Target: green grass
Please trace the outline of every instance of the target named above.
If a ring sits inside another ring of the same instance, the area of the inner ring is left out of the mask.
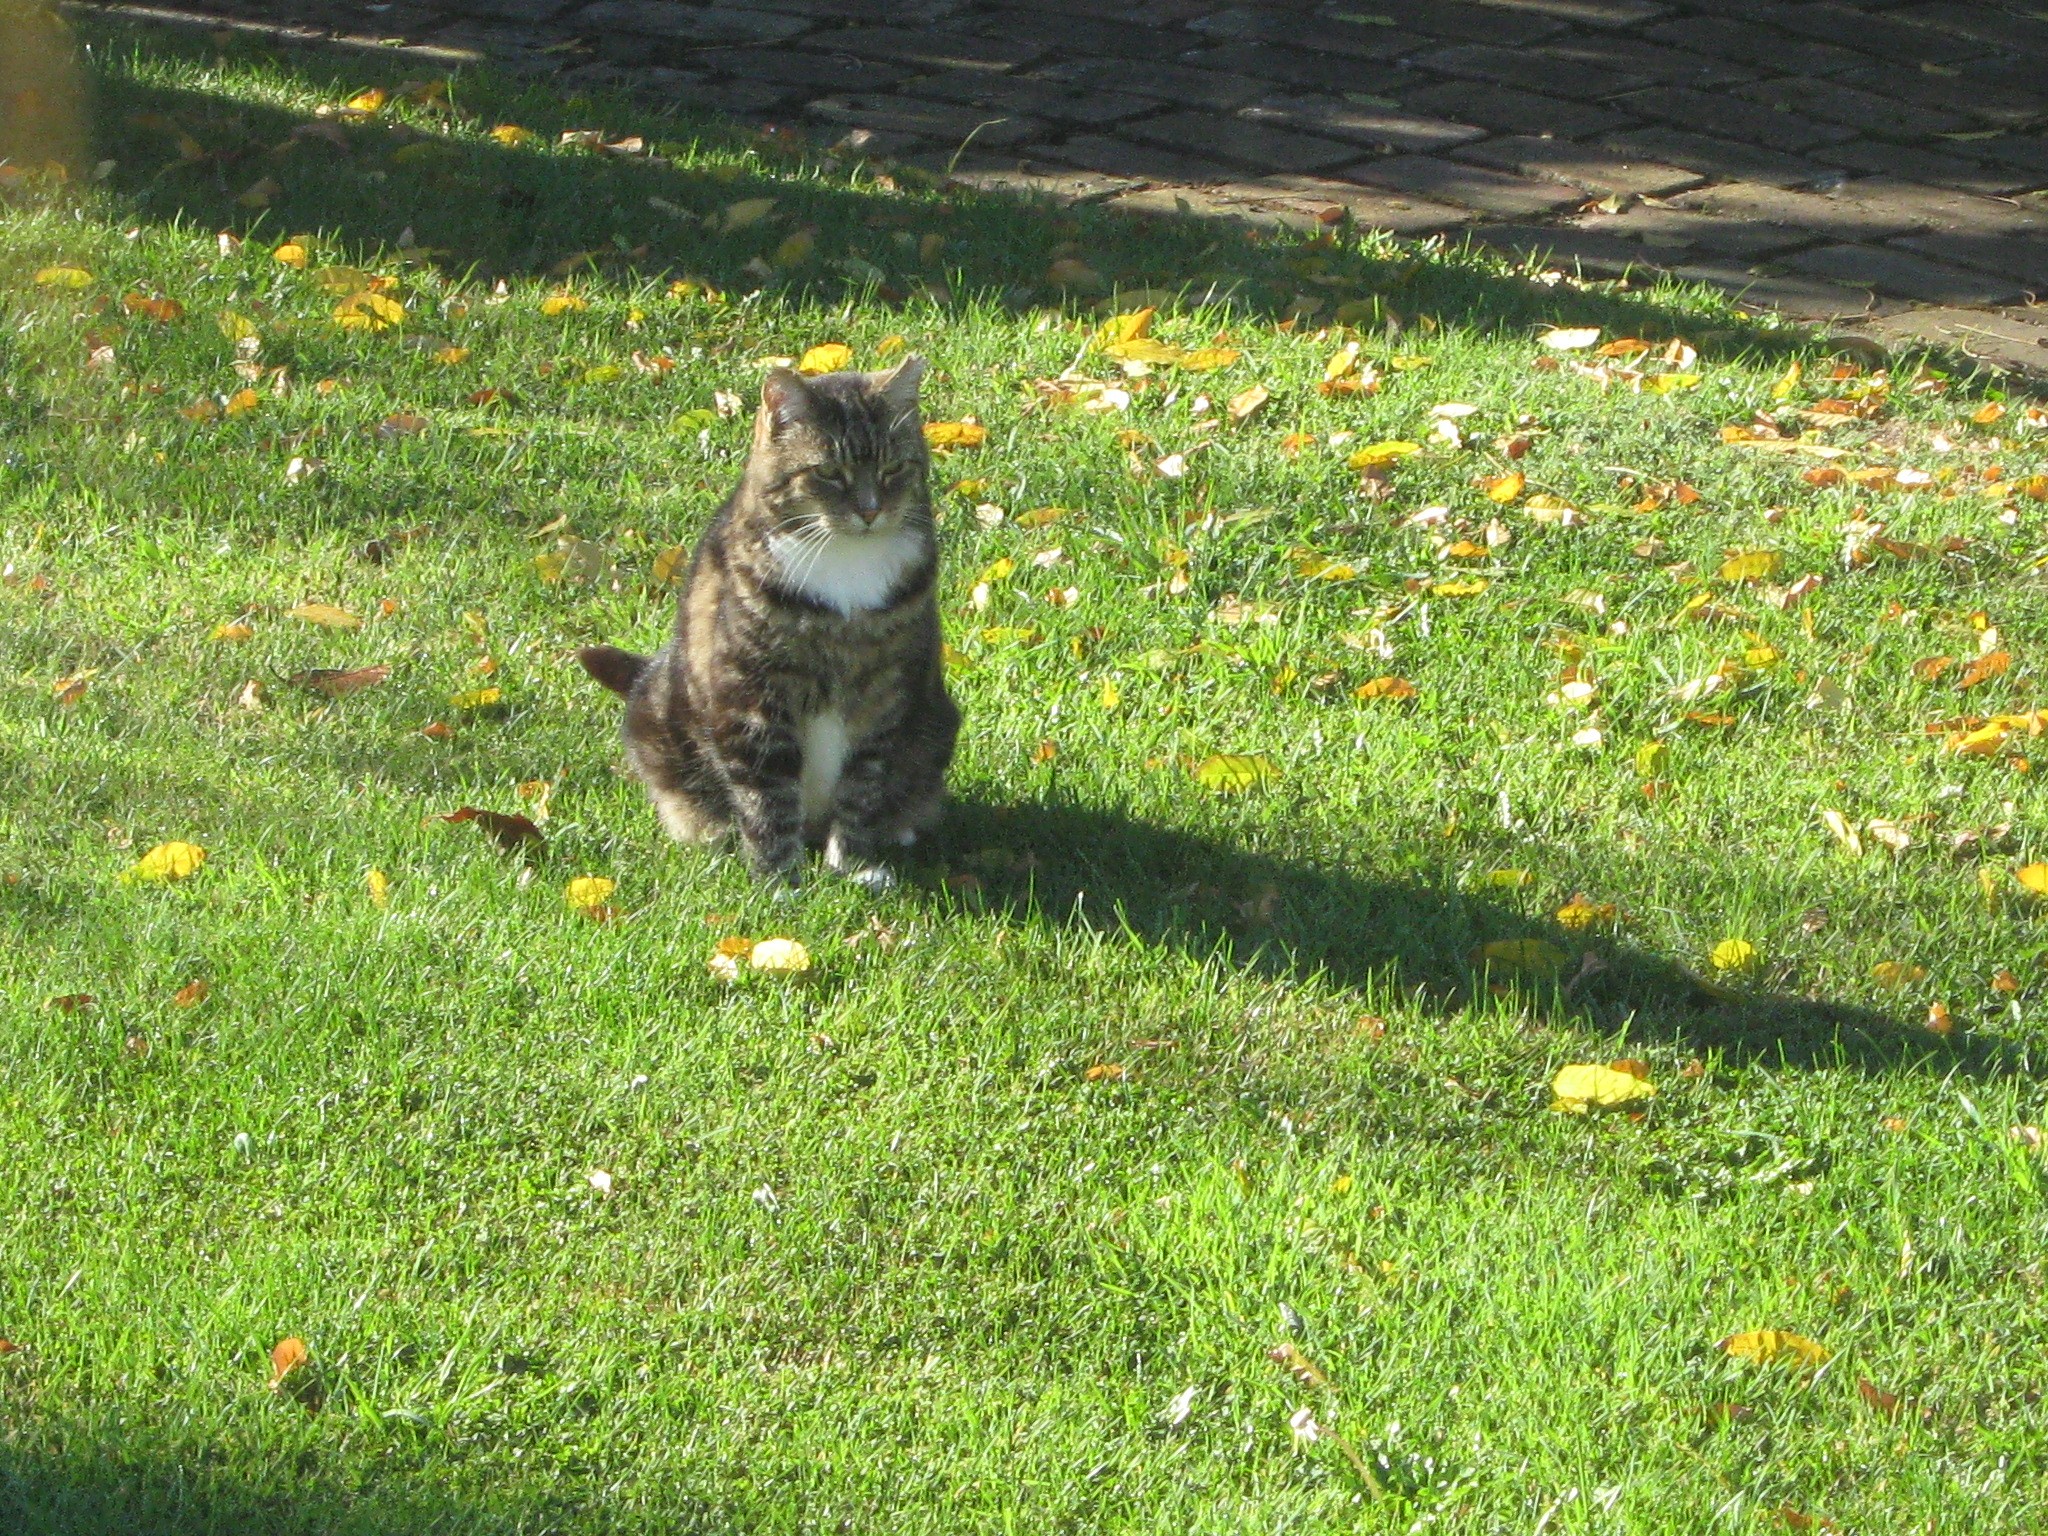
[[[1540,285],[1461,253],[1157,225],[951,194],[636,111],[464,78],[457,121],[413,106],[271,153],[383,64],[214,55],[109,34],[95,52],[99,187],[16,185],[0,218],[0,1139],[0,1513],[20,1532],[1653,1532],[1784,1530],[1783,1508],[1858,1531],[2021,1532],[2048,1522],[2044,1163],[2009,1128],[2042,1123],[2042,917],[2011,873],[2048,847],[2024,732],[1991,758],[1947,753],[1927,723],[2039,702],[2044,502],[1986,489],[2048,470],[2021,400],[1902,363],[1877,413],[1822,433],[1841,461],[1937,472],[1921,491],[1806,484],[1821,460],[1725,446],[1720,428],[1866,387],[1804,341],[1692,293]],[[747,434],[714,393],[751,394],[762,359],[837,340],[871,363],[896,335],[932,359],[931,416],[979,418],[988,442],[940,458],[946,620],[966,722],[949,825],[886,899],[823,880],[778,903],[727,861],[669,847],[618,763],[615,710],[573,664],[579,643],[655,644],[668,618],[653,562],[693,537],[738,470]],[[1045,408],[1034,380],[1121,375],[1089,338],[1130,298],[1058,288],[1057,260],[1163,298],[1156,335],[1244,354],[1223,372],[1146,379],[1123,413]],[[1555,322],[1698,345],[1697,387],[1650,393],[1539,365]],[[1642,1058],[1661,1092],[1639,1118],[1550,1113],[1560,1065]],[[318,274],[347,263],[394,279],[402,328],[344,331]],[[728,934],[801,939],[811,973],[720,983],[704,961]],[[550,782],[545,847],[508,857],[450,810],[524,811],[531,780]],[[1797,1330],[1834,1351],[1817,1373],[1730,1360],[1716,1341],[1756,1327]],[[1385,381],[1373,395],[1319,394],[1340,305]],[[1720,572],[1733,549],[1827,581],[1789,611]],[[1278,777],[1243,795],[1205,790],[1188,768],[1216,752],[1269,754]],[[1575,527],[1485,497],[1518,433],[1529,491],[1572,504]],[[1927,555],[1843,565],[1843,527],[1860,511]],[[1473,968],[1476,947],[1524,938],[1557,946],[1559,975]],[[171,886],[121,876],[168,839],[203,845],[205,868]],[[646,134],[666,164],[551,147],[571,127]],[[332,700],[287,681],[304,669],[381,665],[390,680]],[[1346,454],[1389,438],[1426,443],[1368,496]],[[610,924],[571,911],[562,888],[585,873],[617,881]],[[762,195],[779,201],[761,224],[720,234],[701,217]],[[2012,668],[1958,694],[1988,622]],[[1474,404],[1461,451],[1429,435],[1433,405]],[[1513,540],[1476,561],[1438,552],[1498,519]],[[313,1361],[273,1393],[268,1351],[292,1335]],[[562,537],[611,575],[544,579]],[[1619,913],[1577,932],[1553,917],[1578,892]],[[1573,656],[1598,688],[1590,707],[1551,701]],[[1703,982],[1728,938],[1756,946],[1750,971]],[[1208,426],[1255,382],[1272,398],[1244,425]],[[288,617],[311,600],[362,616],[351,632]],[[183,305],[168,323],[122,311],[127,292]],[[257,364],[255,409],[190,420],[244,387]],[[305,273],[270,254],[297,231],[316,235]],[[1412,700],[1355,699],[1379,675],[1410,680]],[[1727,661],[1743,670],[1715,694],[1673,696]],[[1303,1383],[1268,1356],[1291,1341],[1319,1374]],[[1829,809],[1860,829],[1860,859],[1826,830]],[[1650,482],[1698,489],[1638,511]],[[1340,1438],[1296,1443],[1300,1409]],[[565,280],[588,309],[543,314]]]

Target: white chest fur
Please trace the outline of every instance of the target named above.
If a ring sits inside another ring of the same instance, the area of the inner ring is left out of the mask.
[[[802,818],[806,826],[819,826],[828,818],[850,744],[846,721],[839,713],[829,711],[811,717],[803,723],[799,735],[801,758],[799,793]]]
[[[904,573],[917,562],[921,552],[917,538],[902,531],[889,534],[836,534],[819,543],[800,537],[770,536],[770,547],[786,580],[809,598],[846,616],[883,607]]]

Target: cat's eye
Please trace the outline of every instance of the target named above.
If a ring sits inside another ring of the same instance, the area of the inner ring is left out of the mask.
[[[847,490],[851,484],[849,472],[841,466],[824,466],[813,471],[813,476],[821,484],[834,490]]]
[[[883,467],[879,478],[885,483],[895,483],[902,480],[911,473],[914,466],[909,461],[897,461]]]

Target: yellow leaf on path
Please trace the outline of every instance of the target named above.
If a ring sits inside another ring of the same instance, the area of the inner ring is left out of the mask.
[[[563,291],[544,296],[540,305],[540,311],[543,315],[553,317],[568,313],[586,312],[589,307],[587,300],[574,293]]]
[[[785,938],[768,938],[754,943],[748,953],[749,965],[753,970],[774,973],[798,973],[811,969],[811,959],[807,949],[800,942]]]
[[[277,246],[272,253],[273,261],[297,270],[304,270],[309,260],[309,252],[305,246],[295,241],[288,241]]]
[[[533,140],[536,136],[533,132],[517,124],[505,123],[496,126],[489,130],[488,137],[504,147],[515,147]]]
[[[1619,1108],[1654,1098],[1658,1091],[1654,1084],[1634,1074],[1598,1064],[1573,1064],[1561,1068],[1550,1083],[1555,1098],[1551,1107],[1555,1112],[1584,1115],[1595,1109]]]
[[[358,628],[362,622],[359,616],[335,605],[316,602],[309,602],[298,605],[287,611],[286,616],[328,628],[351,630]]]
[[[1192,768],[1193,777],[1204,787],[1218,793],[1239,793],[1264,786],[1278,778],[1281,771],[1278,764],[1267,754],[1213,754]]]
[[[2048,863],[2033,863],[2015,870],[2014,877],[2021,886],[2034,895],[2048,897]]]
[[[155,846],[123,874],[123,880],[131,882],[171,882],[185,879],[195,873],[206,861],[207,855],[203,848],[190,842],[170,841]]]
[[[1538,976],[1553,976],[1560,971],[1569,958],[1568,954],[1557,945],[1541,939],[1515,939],[1488,942],[1478,947],[1471,956],[1473,964],[1485,967],[1495,966]]]
[[[987,439],[987,428],[978,422],[964,419],[957,421],[925,422],[923,430],[928,447],[943,451],[955,448],[971,448],[980,446]]]
[[[1815,1368],[1826,1363],[1833,1353],[1818,1342],[1795,1333],[1766,1329],[1735,1334],[1719,1341],[1718,1348],[1731,1357],[1763,1365],[1786,1363]]]
[[[1513,503],[1523,494],[1526,484],[1526,477],[1519,472],[1511,472],[1489,479],[1484,486],[1489,500],[1502,505]]]
[[[35,273],[34,282],[40,286],[79,289],[89,286],[93,279],[92,272],[81,267],[60,265],[42,268]]]
[[[616,889],[615,882],[609,878],[597,876],[580,876],[568,881],[564,894],[568,906],[587,915],[603,907]]]
[[[807,375],[819,375],[841,371],[849,367],[855,358],[851,347],[841,343],[827,343],[811,347],[804,352],[797,364],[797,372]]]
[[[391,880],[381,869],[371,868],[365,873],[365,881],[368,893],[373,905],[381,908],[388,904]]]
[[[1372,444],[1354,451],[1347,458],[1347,466],[1354,470],[1363,470],[1387,465],[1422,451],[1421,444],[1403,440],[1389,440]]]
[[[1774,550],[1738,550],[1731,552],[1720,568],[1719,575],[1722,580],[1740,582],[1752,582],[1764,580],[1776,574],[1783,564],[1783,554]]]
[[[1541,334],[1538,338],[1539,344],[1549,350],[1562,351],[1581,350],[1593,346],[1598,340],[1601,333],[1598,327],[1582,328],[1555,328]]]
[[[1873,969],[1872,975],[1881,985],[1894,989],[1901,989],[1925,979],[1929,972],[1925,966],[1900,961],[1885,961],[1877,964]]]
[[[1717,971],[1737,973],[1751,969],[1757,962],[1758,952],[1755,946],[1747,940],[1731,937],[1716,944],[1710,954],[1710,962]]]

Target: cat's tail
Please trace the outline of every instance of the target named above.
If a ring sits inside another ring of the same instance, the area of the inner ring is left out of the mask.
[[[582,647],[577,653],[578,659],[587,672],[601,685],[622,696],[629,696],[638,679],[650,664],[651,658],[606,645]]]

